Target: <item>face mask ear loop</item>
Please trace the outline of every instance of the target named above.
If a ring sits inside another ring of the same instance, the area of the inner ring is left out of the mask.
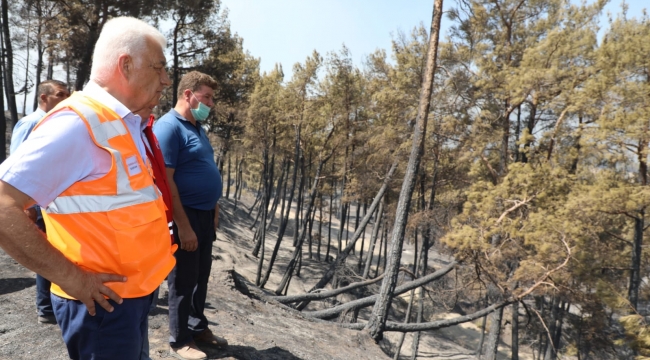
[[[192,96],[194,97],[198,104],[197,103],[197,108],[193,110],[198,110],[200,107],[200,103],[201,103],[192,91],[191,92]],[[191,106],[190,107],[191,109]]]

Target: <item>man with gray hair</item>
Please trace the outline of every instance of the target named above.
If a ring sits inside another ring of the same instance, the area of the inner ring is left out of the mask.
[[[166,60],[163,51],[167,41],[155,28],[135,18],[119,17],[106,22],[95,46],[90,81],[82,91],[61,102],[37,124],[28,138],[0,167],[0,247],[21,264],[51,281],[51,298],[55,314],[71,359],[140,359],[147,334],[147,315],[153,292],[173,267],[175,246],[170,241],[162,196],[154,184],[142,132],[146,120],[136,114],[155,100],[170,81],[165,69]],[[48,233],[47,241],[22,211],[35,203],[41,206]]]

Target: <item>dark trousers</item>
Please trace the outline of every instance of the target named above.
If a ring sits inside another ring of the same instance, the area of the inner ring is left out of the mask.
[[[206,211],[184,207],[185,212],[198,239],[198,247],[196,251],[189,252],[179,248],[175,253],[176,264],[168,276],[169,298],[169,315],[170,345],[175,348],[183,346],[193,340],[193,336],[208,328],[208,322],[204,314],[208,283],[212,262],[212,244],[216,237],[214,226],[214,210]],[[178,231],[174,224],[174,240],[179,244]]]
[[[112,360],[116,359],[127,360],[138,360],[142,359],[145,340],[148,336],[147,321],[148,311],[151,301],[152,295],[138,298],[123,299],[123,303],[118,305],[110,299],[109,301],[114,308],[113,312],[109,313],[100,306],[96,304],[96,316],[90,316],[85,305],[79,301],[66,299],[53,294],[51,295],[54,312],[61,330],[63,339],[67,347],[70,358],[74,360]]]
[[[50,292],[51,282],[45,278],[37,274],[36,277],[36,301],[37,311],[39,316],[50,316],[54,315],[53,311],[52,304],[50,297]]]
[[[50,316],[54,315],[52,307],[52,303],[50,297],[50,292],[51,282],[45,278],[37,274],[36,277],[36,301],[37,311],[39,316]],[[41,231],[45,232],[45,225],[41,216],[34,222]]]

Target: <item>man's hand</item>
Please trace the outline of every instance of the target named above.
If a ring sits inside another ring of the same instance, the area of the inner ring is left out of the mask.
[[[104,284],[110,282],[126,282],[127,278],[121,275],[102,273],[94,273],[79,269],[78,275],[74,276],[65,284],[58,284],[67,294],[79,300],[86,306],[89,313],[93,317],[96,313],[95,302],[109,312],[112,312],[114,309],[105,296],[119,304],[122,304],[122,298]]]
[[[187,228],[178,228],[178,235],[180,239],[181,245],[180,243],[180,248],[187,251],[195,251],[198,247],[198,240],[196,235],[192,228],[188,226]]]
[[[121,275],[92,273],[80,268],[69,260],[59,251],[52,247],[34,225],[25,215],[23,210],[34,204],[34,200],[8,183],[0,181],[0,218],[2,222],[0,229],[0,246],[9,255],[21,264],[60,286],[69,295],[83,302],[86,306],[90,315],[96,315],[95,302],[110,312],[114,310],[104,296],[108,297],[120,305],[123,301],[116,293],[103,284],[107,282],[125,282],[126,278]]]

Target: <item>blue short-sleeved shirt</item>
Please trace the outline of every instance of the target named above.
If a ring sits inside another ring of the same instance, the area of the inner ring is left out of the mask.
[[[166,167],[175,169],[173,180],[178,190],[181,202],[185,206],[200,210],[210,210],[215,208],[217,202],[222,194],[222,182],[221,175],[214,160],[214,152],[206,133],[199,124],[195,126],[173,109],[160,118],[154,125],[153,129],[158,141],[165,160]]]
[[[34,112],[20,119],[16,124],[13,130],[12,135],[10,146],[10,154],[13,154],[17,149],[20,144],[25,141],[35,126],[47,113],[38,107]]]

